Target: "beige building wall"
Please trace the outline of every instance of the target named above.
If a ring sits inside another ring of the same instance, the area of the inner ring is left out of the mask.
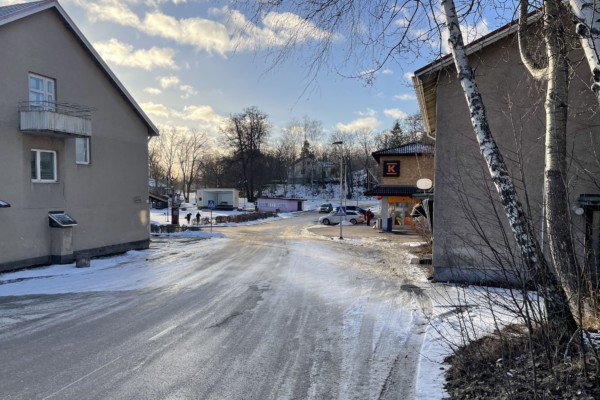
[[[502,208],[477,144],[463,93],[456,78],[456,73],[453,66],[440,74],[437,90],[437,112],[434,221],[434,248],[433,261],[436,279],[440,281],[504,281],[514,279],[516,273],[526,275],[523,270]],[[542,226],[542,208],[544,168],[544,132],[545,120],[544,107],[545,89],[530,78],[519,58],[515,38],[508,37],[470,57],[476,72],[477,83],[482,93],[492,132],[512,173],[522,202],[529,213],[539,241],[545,241]],[[597,157],[600,146],[600,118],[588,110],[598,106],[589,88],[589,74],[583,62],[572,81],[569,128],[569,153],[574,156],[569,163],[569,181],[571,202],[575,206],[577,197],[584,193],[599,193],[598,185],[592,182],[591,176],[600,177],[600,164]],[[585,223],[584,217],[572,214],[579,247],[579,254],[583,254],[583,247]],[[507,275],[500,270],[502,264],[512,271]]]
[[[427,178],[433,181],[434,163],[434,158],[433,154],[412,154],[414,155],[392,156],[381,156],[379,162],[379,176],[381,185],[406,185],[415,186],[417,181],[422,178]],[[400,161],[400,177],[383,177],[383,168],[385,161]]]
[[[88,250],[93,254],[102,254],[133,248],[147,248],[149,240],[149,223],[147,165],[148,127],[132,106],[59,18],[53,10],[47,10],[0,27],[0,63],[0,134],[2,141],[0,148],[0,197],[13,205],[0,211],[0,270],[11,269],[25,265],[51,262],[52,236],[58,228],[49,228],[48,211],[64,210],[79,223],[72,230],[72,247],[74,252]],[[28,101],[28,72],[56,79],[56,101],[82,105],[92,108],[91,164],[81,165],[75,163],[75,138],[60,138],[21,132],[19,126],[18,101]],[[57,151],[58,167],[58,183],[36,183],[31,180],[30,152],[32,148]]]

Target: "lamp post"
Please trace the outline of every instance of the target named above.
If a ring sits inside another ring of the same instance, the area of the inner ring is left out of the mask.
[[[342,228],[342,215],[343,211],[342,209],[343,193],[343,189],[342,185],[343,181],[342,179],[343,175],[343,154],[342,149],[343,141],[337,141],[331,144],[335,145],[339,145],[340,155],[340,197],[339,214],[340,222],[339,220],[340,234],[339,239],[343,239]]]

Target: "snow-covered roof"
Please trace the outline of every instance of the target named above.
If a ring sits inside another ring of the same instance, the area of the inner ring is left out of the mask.
[[[371,154],[378,161],[382,156],[397,155],[429,154],[434,154],[434,146],[430,144],[426,144],[421,142],[413,142],[404,145],[392,148],[376,151]]]
[[[157,136],[159,131],[149,118],[107,65],[64,10],[56,0],[43,0],[34,2],[12,5],[0,7],[0,26],[8,24],[46,10],[54,9],[65,24],[67,28],[71,31],[100,67],[107,77],[117,88],[122,95],[131,105],[134,110],[142,119],[147,127],[149,136]]]

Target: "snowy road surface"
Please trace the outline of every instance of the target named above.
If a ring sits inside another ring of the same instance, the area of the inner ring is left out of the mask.
[[[399,248],[378,248],[376,242],[336,241],[313,235],[305,229],[316,222],[316,212],[301,216],[260,225],[224,228],[225,237],[203,240],[179,238],[154,240],[149,250],[92,262],[92,268],[76,269],[71,266],[55,266],[7,281],[0,278],[0,398],[9,399],[407,399],[415,398],[415,378],[427,315],[431,309],[423,273],[410,264],[396,270],[407,272],[405,277],[390,273],[389,265],[405,262]]]

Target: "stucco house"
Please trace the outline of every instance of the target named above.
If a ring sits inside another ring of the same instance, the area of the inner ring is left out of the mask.
[[[498,283],[521,283],[526,272],[519,259],[511,231],[477,144],[464,94],[457,79],[455,68],[451,58],[445,57],[416,71],[413,80],[427,132],[436,138],[434,202],[433,259],[434,277],[439,281],[456,281]],[[545,118],[545,85],[533,80],[520,60],[515,24],[503,27],[468,45],[469,58],[476,73],[476,80],[483,97],[492,133],[510,169],[524,206],[528,211],[540,243],[546,242],[543,209]],[[574,68],[571,79],[568,126],[568,176],[573,234],[576,239],[581,265],[597,274],[600,258],[600,118],[597,101],[590,90],[591,79],[589,69],[580,50],[576,49],[570,53]]]
[[[57,1],[45,0],[29,3],[0,7],[0,94],[0,130],[2,138],[0,149],[0,199],[11,206],[0,208],[0,271],[51,263],[70,263],[78,252],[96,256],[149,247],[148,166],[147,143],[150,137],[158,135],[157,129],[86,39]]]
[[[425,192],[417,187],[417,182],[421,179],[428,179],[433,181],[434,175],[434,144],[422,142],[414,142],[393,148],[374,151],[371,156],[378,162],[378,179],[380,184],[365,193],[366,196],[373,196],[381,199],[381,207],[382,229],[389,231],[412,229],[412,219],[410,215],[414,205],[421,201],[418,195]]]

